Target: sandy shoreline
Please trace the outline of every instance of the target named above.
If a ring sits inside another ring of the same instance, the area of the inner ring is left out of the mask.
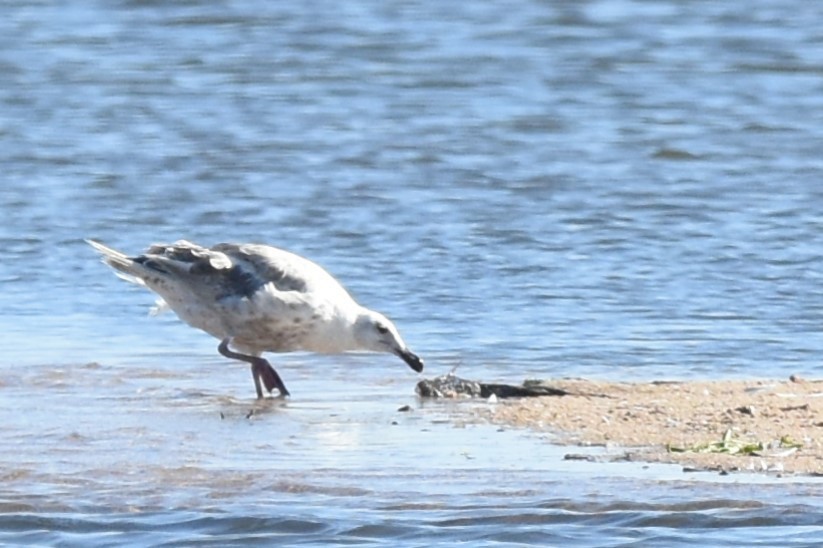
[[[556,443],[583,446],[602,445],[610,448],[608,460],[630,460],[681,464],[686,470],[748,471],[793,474],[823,475],[823,380],[806,380],[793,378],[789,380],[725,380],[721,381],[622,383],[574,379],[543,380],[540,384],[563,389],[575,395],[501,400],[494,405],[476,410],[482,419],[498,425],[553,432]],[[579,458],[572,453],[567,458]]]

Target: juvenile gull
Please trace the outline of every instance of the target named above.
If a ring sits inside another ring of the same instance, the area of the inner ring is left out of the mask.
[[[276,387],[282,397],[290,395],[279,375],[267,360],[261,357],[263,352],[309,351],[332,354],[360,350],[391,353],[401,357],[415,372],[423,371],[423,361],[407,347],[393,323],[381,314],[360,306],[332,276],[317,264],[295,254],[266,245],[223,243],[207,248],[182,240],[170,245],[153,245],[142,255],[131,257],[95,241],[86,241],[103,256],[103,262],[113,268],[120,277],[146,287],[160,296],[158,307],[172,309],[181,320],[212,335],[221,341],[217,349],[224,357],[249,362],[258,398],[264,397],[260,381],[270,393]]]

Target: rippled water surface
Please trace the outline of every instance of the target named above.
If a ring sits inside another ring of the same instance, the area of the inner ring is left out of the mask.
[[[474,2],[41,2],[20,0],[0,3],[0,242],[0,328],[5,346],[1,362],[0,543],[112,545],[272,543],[425,545],[446,542],[588,545],[816,545],[823,541],[821,483],[808,480],[688,476],[670,467],[563,462],[564,451],[533,435],[448,423],[449,405],[423,405],[414,398],[415,375],[394,357],[290,355],[276,361],[294,398],[257,404],[248,370],[218,356],[215,341],[168,316],[149,318],[150,295],[117,280],[100,265],[82,238],[95,238],[132,253],[155,241],[261,241],[297,251],[328,267],[364,303],[391,316],[433,376],[459,366],[464,377],[517,382],[527,377],[580,376],[618,379],[822,376],[823,122],[823,6],[806,1],[727,3],[687,1]]]

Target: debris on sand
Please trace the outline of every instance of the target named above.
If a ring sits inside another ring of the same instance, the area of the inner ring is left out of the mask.
[[[448,398],[452,399],[467,398],[514,398],[548,396],[565,396],[570,394],[565,390],[527,381],[522,385],[496,384],[484,383],[460,378],[451,373],[430,379],[421,380],[416,387],[416,392],[420,397],[429,398]]]

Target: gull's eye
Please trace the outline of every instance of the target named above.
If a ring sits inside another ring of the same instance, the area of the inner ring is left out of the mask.
[[[375,325],[377,330],[380,334],[387,334],[389,331],[388,327],[382,324],[379,323]]]

